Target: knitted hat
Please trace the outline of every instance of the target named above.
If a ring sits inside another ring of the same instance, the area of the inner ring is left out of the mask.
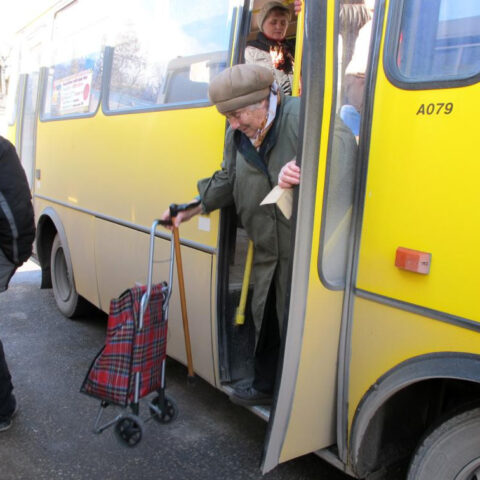
[[[215,104],[219,112],[223,114],[254,104],[268,97],[270,92],[270,87],[274,81],[273,74],[268,68],[253,64],[239,64],[224,70],[218,75],[211,80],[209,87],[209,97],[211,102]]]
[[[260,10],[257,15],[257,22],[259,30],[263,32],[263,24],[266,19],[270,13],[274,9],[278,9],[284,11],[290,21],[291,14],[289,8],[285,6],[282,2],[278,1],[270,1],[265,4]]]

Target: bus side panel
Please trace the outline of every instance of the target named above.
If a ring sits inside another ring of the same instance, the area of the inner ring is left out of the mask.
[[[172,202],[182,203],[190,200],[197,194],[196,185],[198,179],[209,175],[220,166],[222,156],[225,122],[214,108],[202,108],[107,116],[100,113],[92,118],[39,123],[37,166],[43,173],[36,185],[36,194],[109,218],[114,222],[131,224],[147,229]],[[212,340],[212,320],[210,305],[212,282],[212,255],[217,246],[218,212],[208,216],[197,217],[182,225],[180,232],[182,241],[193,241],[210,254],[183,247],[187,295],[191,313],[199,314],[192,319],[192,325],[198,322],[192,335],[202,340],[193,339],[195,369],[209,382],[214,383]],[[84,291],[83,281],[77,284],[78,293],[91,299],[88,291],[92,284],[98,285],[98,306],[107,311],[109,301],[144,277],[148,256],[147,235],[133,232],[126,226],[118,227],[115,223],[97,220],[95,226],[95,256],[96,282],[91,282]],[[175,358],[184,359],[182,329],[172,324],[172,341],[168,352]],[[93,273],[80,262],[74,265],[75,276],[84,277]],[[172,299],[171,319],[179,318],[178,291]]]
[[[412,91],[399,89],[390,83],[381,68],[377,82],[365,200],[365,206],[358,271],[357,287],[366,291],[476,321],[480,321],[480,305],[478,301],[478,272],[480,268],[480,257],[477,251],[480,239],[480,198],[478,194],[478,179],[480,175],[477,140],[477,116],[480,84],[459,88]],[[422,274],[399,268],[395,265],[396,253],[399,246],[432,255],[429,273]]]
[[[480,197],[478,193],[479,164],[476,121],[480,84],[431,89],[427,83],[418,90],[399,88],[385,75],[385,54],[382,46],[376,84],[359,258],[357,287],[380,302],[401,301],[406,308],[417,309],[418,315],[357,298],[354,318],[354,332],[352,340],[350,418],[362,394],[385,372],[400,362],[419,354],[441,351],[479,352],[478,334],[473,331],[448,325],[421,315],[424,307],[452,320],[480,321],[480,305],[478,301],[480,258],[477,251],[480,240]],[[396,253],[399,246],[431,254],[430,268],[425,273],[419,273],[396,266]]]
[[[458,352],[480,354],[480,344],[477,332],[439,321],[416,314],[357,297],[354,312],[354,326],[352,340],[352,351],[349,386],[350,391],[349,402],[349,420],[350,424],[362,398],[369,389],[385,373],[401,363],[416,356],[437,352]],[[419,371],[418,377],[424,373]]]
[[[204,108],[106,116],[99,113],[93,118],[46,122],[40,122],[38,129],[37,167],[43,172],[41,181],[37,185],[36,193],[119,220],[149,227],[154,219],[159,217],[172,202],[181,203],[191,200],[197,193],[196,184],[198,179],[208,176],[220,166],[222,157],[225,122],[214,108]],[[200,229],[198,219],[182,225],[181,232],[182,239],[187,239],[212,248],[217,247],[217,214],[209,216],[211,222],[201,222]]]

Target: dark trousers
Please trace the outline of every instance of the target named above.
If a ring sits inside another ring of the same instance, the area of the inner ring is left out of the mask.
[[[253,383],[253,387],[258,390],[265,393],[272,393],[274,388],[278,363],[280,346],[280,338],[278,318],[276,312],[275,289],[272,282],[267,300],[263,320],[254,358],[254,368],[255,374]]]
[[[11,380],[11,376],[6,361],[2,342],[0,341],[0,421],[5,419],[9,417],[13,412],[15,408],[15,399],[12,393],[13,387]]]

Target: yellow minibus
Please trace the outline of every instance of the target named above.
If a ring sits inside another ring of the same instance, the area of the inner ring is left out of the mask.
[[[261,469],[266,473],[280,463],[312,451],[355,478],[389,478],[390,472],[401,471],[408,480],[474,480],[480,478],[480,259],[480,156],[477,142],[480,99],[480,2],[473,0],[358,0],[305,0],[297,17],[292,0],[282,2],[293,10],[288,35],[297,42],[295,58],[296,94],[302,92],[298,159],[303,175],[293,197],[293,245],[290,261],[290,287],[282,336],[281,359],[272,406],[250,408],[268,423]],[[80,314],[88,301],[107,312],[110,300],[132,285],[145,282],[149,227],[171,202],[182,203],[195,197],[197,180],[211,175],[221,164],[226,123],[207,98],[209,80],[227,66],[243,62],[245,46],[258,32],[256,17],[265,0],[202,0],[124,1],[62,0],[18,32],[8,136],[16,143],[32,189],[37,225],[36,254],[42,270],[42,288],[52,287],[59,308],[68,318]],[[245,325],[235,325],[234,315],[240,295],[248,238],[230,208],[183,223],[180,232],[194,371],[213,386],[229,394],[234,383],[252,373],[254,331],[247,304]],[[178,290],[174,284],[169,317],[168,356],[186,363]],[[159,282],[167,277],[170,231],[157,232],[155,276]],[[359,148],[353,155],[336,155],[345,140],[336,129],[340,121],[350,128]]]

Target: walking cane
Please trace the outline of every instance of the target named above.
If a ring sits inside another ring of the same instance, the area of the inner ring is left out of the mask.
[[[185,290],[182,261],[181,254],[180,241],[178,227],[176,227],[173,220],[180,211],[184,211],[199,205],[199,201],[198,201],[180,205],[174,204],[170,205],[170,216],[172,220],[173,230],[172,228],[177,268],[182,315],[185,343],[186,353],[187,359],[188,379],[191,382],[194,378],[194,373],[190,337],[186,303]]]

